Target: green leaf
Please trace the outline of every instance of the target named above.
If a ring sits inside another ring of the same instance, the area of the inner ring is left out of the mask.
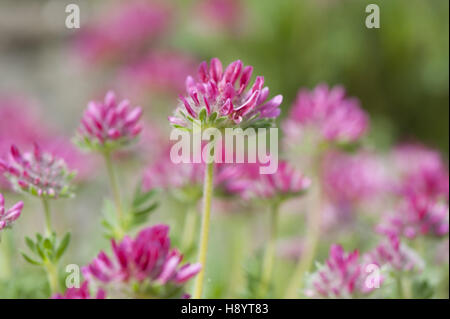
[[[207,115],[207,112],[205,108],[203,108],[200,112],[198,116],[201,122],[204,123],[206,119]]]
[[[30,257],[25,253],[21,251],[22,252],[20,252],[24,259],[29,263],[35,265],[42,265],[42,263],[33,259]]]
[[[34,242],[30,237],[26,236],[25,238],[25,242],[28,247],[31,251],[36,253],[36,246]]]
[[[70,233],[66,233],[59,245],[56,251],[56,256],[55,254],[56,260],[59,260],[62,256],[66,250],[70,242],[71,236],[71,234]]]
[[[144,204],[150,200],[156,193],[156,190],[153,189],[149,191],[144,193],[140,193],[136,196],[135,197],[133,201],[133,207],[138,207]]]

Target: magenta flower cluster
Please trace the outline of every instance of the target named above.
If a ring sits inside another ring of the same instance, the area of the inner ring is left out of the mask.
[[[104,299],[106,298],[106,294],[104,290],[99,288],[95,296],[92,296],[90,291],[89,289],[89,285],[88,281],[84,281],[79,288],[75,288],[75,287],[67,289],[64,294],[56,294],[51,298],[56,299]]]
[[[263,165],[259,163],[251,164],[237,164],[224,168],[218,177],[224,180],[223,185],[228,192],[240,195],[242,198],[247,199],[255,198],[260,199],[282,199],[299,195],[308,189],[311,183],[310,179],[306,177],[300,172],[294,168],[287,161],[280,161],[276,172],[272,174],[260,174],[259,170]]]
[[[10,208],[9,209],[5,209],[5,204],[4,197],[0,192],[0,232],[4,229],[12,226],[13,222],[17,220],[20,216],[23,208],[23,202],[21,201],[17,203]]]
[[[387,265],[397,271],[422,271],[424,266],[424,262],[415,251],[405,245],[406,244],[401,243],[399,237],[395,235],[390,235],[385,238],[370,252],[366,254],[365,259],[367,262],[374,263],[380,266]]]
[[[169,229],[168,225],[157,225],[155,226],[146,228],[139,232],[135,239],[125,236],[118,244],[114,239],[112,242],[113,256],[109,257],[106,253],[102,252],[87,266],[82,269],[83,274],[88,281],[94,281],[101,285],[105,285],[111,283],[119,284],[124,283],[138,282],[142,284],[145,281],[151,285],[164,285],[169,284],[182,285],[199,272],[200,268],[200,264],[185,264],[179,267],[183,257],[178,250],[170,248]]]
[[[75,172],[68,169],[64,160],[56,157],[49,153],[43,152],[36,143],[32,152],[21,153],[15,145],[11,146],[10,157],[9,161],[0,161],[0,170],[10,181],[16,189],[24,191],[36,196],[46,198],[68,197],[72,196],[71,180],[75,177]]]
[[[254,67],[248,66],[244,67],[242,62],[238,60],[231,63],[223,70],[222,64],[219,59],[213,57],[208,68],[206,61],[200,64],[197,81],[189,75],[186,81],[187,96],[180,96],[181,101],[175,111],[173,116],[169,117],[169,121],[176,127],[190,128],[194,119],[204,121],[211,127],[232,127],[239,125],[247,127],[260,125],[262,119],[274,119],[280,114],[279,106],[282,101],[282,96],[278,95],[268,101],[269,89],[264,86],[264,80],[263,76],[257,76],[253,85],[248,89]]]
[[[358,100],[354,98],[346,98],[345,91],[340,85],[330,89],[327,85],[323,84],[318,86],[313,91],[300,90],[288,118],[283,125],[284,132],[289,140],[300,140],[307,129],[312,129],[322,136],[323,140],[338,142],[338,143],[353,142],[357,140],[367,131],[369,123],[368,115],[361,109]]]
[[[365,269],[365,264],[361,259],[358,250],[348,253],[339,245],[331,245],[329,256],[324,265],[315,273],[311,275],[311,280],[310,285],[306,291],[306,294],[311,297],[322,298],[343,298],[360,297],[369,294],[375,287],[367,284],[368,275]]]
[[[93,101],[89,102],[88,106],[83,115],[76,139],[77,144],[81,147],[94,150],[107,151],[113,150],[129,144],[136,139],[136,138],[143,128],[139,122],[142,114],[142,107],[131,108],[129,100],[123,100],[118,104],[115,92],[109,91],[106,95],[103,101]]]

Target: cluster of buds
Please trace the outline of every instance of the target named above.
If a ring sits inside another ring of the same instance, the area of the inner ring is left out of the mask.
[[[90,264],[82,269],[84,275],[88,281],[92,281],[105,286],[108,284],[124,284],[126,288],[132,286],[137,282],[142,294],[142,287],[147,287],[146,293],[155,293],[155,287],[167,286],[171,286],[177,289],[198,273],[201,267],[199,264],[186,264],[180,267],[179,266],[183,257],[176,249],[170,250],[170,240],[168,236],[169,227],[165,225],[157,225],[143,230],[133,239],[126,235],[119,244],[112,240],[112,247],[114,254],[113,258],[108,257],[106,253],[100,252],[96,259]]]
[[[107,151],[111,151],[119,148],[128,145],[135,140],[141,131],[142,127],[139,122],[142,114],[142,107],[131,108],[129,100],[124,100],[118,103],[114,92],[110,91],[106,95],[103,102],[99,101],[93,101],[89,102],[82,119],[75,140],[76,144],[83,148],[90,150]]]
[[[252,75],[253,67],[249,66],[244,67],[240,60],[232,62],[223,72],[222,64],[218,58],[212,58],[209,68],[205,61],[200,64],[197,82],[190,75],[186,80],[186,88],[188,96],[180,96],[180,103],[169,120],[174,127],[187,129],[191,129],[193,120],[198,120],[209,127],[221,128],[226,127],[266,127],[271,125],[272,119],[277,117],[280,113],[279,106],[282,102],[282,96],[278,95],[268,101],[269,87],[263,87],[265,79],[261,76],[257,77],[252,87],[247,89]]]
[[[339,143],[347,143],[356,141],[367,131],[369,123],[368,115],[361,109],[357,98],[346,98],[345,91],[342,87],[336,87],[329,89],[327,85],[323,84],[318,86],[313,91],[300,90],[288,118],[283,125],[284,132],[288,141],[295,143],[301,140],[307,130],[311,129],[319,134],[322,140]]]
[[[6,228],[11,226],[13,222],[19,218],[23,207],[23,202],[21,201],[15,204],[14,206],[7,210],[5,210],[5,203],[3,195],[0,192],[0,231],[1,231]]]
[[[386,265],[398,271],[422,271],[424,267],[424,262],[417,253],[403,243],[401,243],[399,237],[395,235],[390,235],[370,252],[364,257],[368,262],[377,264],[381,267]]]
[[[325,264],[319,268],[316,273],[311,274],[309,286],[306,291],[306,295],[317,298],[343,298],[360,297],[371,293],[376,286],[369,283],[368,274],[365,269],[366,265],[360,260],[358,249],[350,253],[346,253],[340,245],[331,245],[329,257]]]
[[[79,288],[69,288],[65,291],[64,295],[60,294],[56,294],[51,298],[56,299],[105,299],[106,295],[105,291],[101,289],[98,290],[94,298],[93,296],[92,296],[89,289],[89,285],[87,281],[84,281]]]
[[[16,189],[24,191],[36,196],[44,198],[70,197],[73,195],[70,182],[75,176],[75,172],[69,170],[64,160],[56,157],[49,153],[42,152],[38,145],[34,143],[34,150],[31,152],[21,153],[15,145],[11,146],[10,157],[9,162],[0,161],[0,169]]]

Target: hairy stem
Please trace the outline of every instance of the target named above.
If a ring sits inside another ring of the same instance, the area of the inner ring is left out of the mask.
[[[200,238],[199,253],[199,263],[201,264],[202,268],[196,278],[194,291],[193,298],[197,299],[201,298],[203,288],[205,272],[207,250],[209,233],[210,221],[211,205],[213,189],[213,178],[214,162],[207,164],[205,168],[205,175],[203,195],[203,206],[202,221]]]
[[[45,263],[45,270],[46,270],[50,288],[51,294],[52,295],[59,292],[58,267],[54,264],[50,262],[46,262],[48,263]]]
[[[274,262],[275,249],[277,234],[278,219],[279,203],[275,203],[271,206],[270,217],[270,237],[266,249],[263,262],[261,280],[260,284],[259,293],[261,297],[265,297],[268,289],[272,274]]]
[[[51,216],[50,207],[47,199],[43,198],[42,200],[44,213],[45,215],[45,234],[46,236],[50,236],[52,233],[53,232],[51,222]]]
[[[105,162],[110,183],[110,185],[114,202],[116,207],[118,223],[120,230],[119,228],[120,234],[122,231],[122,222],[123,216],[122,211],[122,207],[119,189],[116,177],[112,163],[111,154],[112,153],[107,152],[105,153],[104,154]]]

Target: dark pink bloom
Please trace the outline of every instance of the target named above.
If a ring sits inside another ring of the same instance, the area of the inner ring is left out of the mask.
[[[309,297],[336,298],[342,298],[361,297],[368,294],[373,291],[374,286],[368,285],[367,278],[368,274],[365,269],[366,265],[360,260],[358,249],[350,253],[346,253],[340,245],[332,245],[330,251],[328,259],[323,266],[311,275],[309,286],[306,292]]]
[[[300,90],[288,118],[283,125],[283,129],[287,139],[294,143],[298,143],[308,128],[317,131],[326,141],[345,142],[353,142],[359,139],[367,130],[369,123],[369,117],[361,108],[357,98],[346,98],[345,91],[340,85],[330,89],[326,84],[320,84],[313,91]]]
[[[429,235],[441,237],[447,235],[449,231],[449,209],[448,202],[441,202],[430,199],[425,195],[411,194],[399,203],[398,207],[393,212],[386,215],[382,221],[377,227],[377,232],[388,235],[404,236],[408,238],[414,238],[420,235]]]
[[[7,211],[5,208],[5,203],[3,195],[0,192],[0,231],[1,231],[7,227],[11,226],[13,222],[19,218],[23,207],[23,202],[21,201],[17,203],[9,209]]]
[[[91,296],[89,289],[88,281],[84,281],[81,285],[80,288],[68,288],[64,294],[56,294],[51,298],[56,299],[105,299],[106,295],[104,290],[100,289],[97,292],[95,296]]]
[[[95,62],[114,59],[135,54],[140,50],[166,31],[171,19],[171,13],[169,8],[161,2],[137,0],[139,1],[129,1],[116,7],[94,22],[82,28],[75,41],[75,48],[87,62]]]
[[[138,93],[153,92],[179,92],[184,89],[185,81],[186,77],[194,71],[196,63],[190,56],[177,52],[153,52],[145,57],[124,68],[121,73],[121,80],[132,90],[136,89]]]
[[[436,151],[419,144],[404,144],[396,147],[393,153],[393,161],[399,178],[400,190],[403,194],[407,194],[416,193],[422,196],[426,196],[432,199],[446,199],[448,202],[449,194],[449,178],[448,167],[443,161],[440,153]]]
[[[169,119],[172,125],[179,127],[191,128],[192,124],[190,120],[200,120],[213,127],[234,127],[239,125],[244,127],[266,125],[280,114],[279,106],[282,101],[282,96],[278,95],[268,101],[269,89],[264,86],[264,77],[257,76],[253,85],[249,88],[253,67],[249,66],[244,67],[240,60],[232,62],[224,71],[220,59],[212,58],[209,67],[205,61],[200,64],[197,81],[189,76],[186,80],[187,96],[180,96],[180,102],[173,115]]]
[[[170,240],[168,236],[169,227],[165,225],[157,225],[143,230],[137,235],[135,239],[125,236],[121,242],[112,241],[113,256],[110,257],[102,251],[92,263],[82,269],[84,276],[89,280],[105,285],[110,283],[116,285],[121,283],[126,284],[132,282],[138,282],[139,284],[160,285],[172,284],[176,286],[182,285],[197,274],[200,270],[201,266],[198,264],[185,264],[180,267],[180,264],[183,257],[178,250],[170,248]]]
[[[322,168],[322,184],[326,193],[328,198],[333,202],[339,204],[345,203],[349,204],[372,199],[388,188],[387,178],[387,174],[383,164],[376,156],[367,152],[362,152],[354,154],[333,151],[326,154],[323,161]]]
[[[29,193],[35,196],[49,198],[68,197],[73,195],[70,182],[75,176],[75,172],[69,170],[64,160],[46,152],[42,152],[39,146],[35,143],[33,152],[22,153],[15,145],[11,145],[10,157],[8,162],[0,160],[0,170],[10,181],[15,188]]]
[[[414,270],[418,271],[422,271],[424,267],[424,263],[420,256],[412,250],[412,249],[401,243],[399,237],[395,235],[388,236],[370,252],[365,256],[366,262],[374,263],[380,266],[387,265],[398,271],[410,271]]]
[[[227,191],[238,194],[245,199],[255,198],[270,199],[276,198],[281,199],[292,196],[298,195],[307,190],[311,183],[310,179],[306,177],[295,169],[285,161],[280,161],[276,172],[272,174],[260,174],[259,168],[264,165],[258,163],[252,164],[235,164],[224,168],[218,177],[223,179],[224,186]]]
[[[127,145],[134,141],[142,130],[142,126],[140,120],[142,113],[142,107],[136,107],[132,108],[128,100],[123,100],[118,103],[114,92],[110,91],[106,94],[104,101],[90,101],[85,111],[79,127],[76,142],[80,147],[92,150],[108,151],[116,149]]]

